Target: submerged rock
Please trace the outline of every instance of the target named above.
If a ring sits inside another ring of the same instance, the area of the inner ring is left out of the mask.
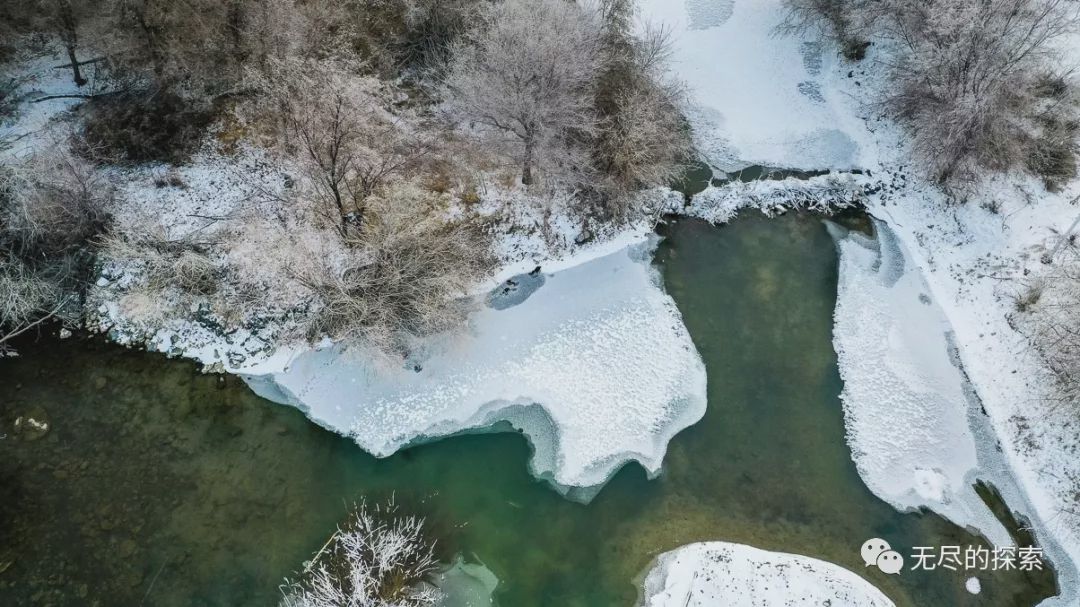
[[[13,434],[21,439],[25,441],[34,441],[42,438],[47,435],[51,428],[51,424],[47,413],[43,407],[39,406],[32,406],[27,411],[16,418],[13,425]]]

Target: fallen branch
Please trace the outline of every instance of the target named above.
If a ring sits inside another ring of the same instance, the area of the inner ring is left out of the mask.
[[[71,296],[65,298],[51,311],[47,314],[28,324],[20,328],[17,328],[8,334],[0,336],[0,345],[20,335],[41,324],[47,320],[53,317],[65,306],[71,301]]]

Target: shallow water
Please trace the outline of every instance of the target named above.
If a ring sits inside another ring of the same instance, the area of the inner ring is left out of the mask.
[[[0,470],[0,604],[75,605],[264,605],[276,602],[278,583],[321,546],[345,512],[345,503],[396,494],[398,502],[426,515],[446,558],[458,553],[489,566],[501,580],[498,597],[502,607],[633,605],[636,578],[657,554],[692,541],[721,539],[824,558],[865,575],[901,605],[1031,605],[1054,590],[1050,575],[980,576],[984,592],[975,598],[963,589],[964,573],[906,571],[899,578],[864,569],[857,550],[865,539],[879,535],[897,547],[974,544],[980,541],[934,515],[898,513],[869,493],[856,473],[843,438],[840,382],[830,341],[837,269],[834,247],[819,220],[794,215],[772,220],[748,217],[720,230],[692,220],[673,224],[657,256],[667,284],[708,367],[709,408],[704,420],[674,438],[661,477],[650,481],[636,465],[627,467],[587,506],[567,501],[527,473],[528,445],[519,434],[459,436],[376,461],[347,440],[308,422],[299,411],[258,399],[236,378],[200,375],[190,364],[87,340],[23,342],[22,357],[0,363]],[[38,441],[23,441],[9,431],[16,416],[44,408],[53,429]]]

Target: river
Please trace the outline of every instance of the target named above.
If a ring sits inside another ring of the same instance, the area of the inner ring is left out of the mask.
[[[355,500],[395,499],[403,508],[426,516],[442,557],[483,563],[500,578],[496,600],[504,607],[601,607],[634,604],[637,579],[657,554],[699,540],[725,540],[830,560],[867,577],[901,606],[1028,606],[1055,592],[1051,572],[980,573],[982,593],[976,597],[964,591],[964,572],[908,571],[894,577],[863,567],[858,548],[869,537],[885,537],[895,546],[979,545],[983,540],[930,513],[900,513],[872,495],[859,478],[844,439],[840,379],[831,337],[837,278],[836,250],[819,218],[793,214],[773,220],[748,216],[720,229],[691,219],[667,225],[656,261],[707,366],[709,407],[704,419],[672,440],[661,477],[650,481],[636,464],[623,468],[588,506],[569,501],[527,474],[529,444],[518,434],[472,434],[415,447],[379,461],[348,440],[310,423],[300,411],[261,400],[236,378],[203,375],[190,363],[118,347],[93,338],[23,340],[19,358],[0,361],[0,559],[0,603],[17,605],[267,605],[276,603],[279,583],[319,548]],[[48,417],[51,431],[33,441],[10,431],[16,417]]]

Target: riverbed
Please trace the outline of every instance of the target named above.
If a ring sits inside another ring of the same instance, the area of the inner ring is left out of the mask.
[[[1052,573],[1044,572],[980,573],[981,595],[966,593],[964,572],[908,571],[893,577],[863,566],[858,547],[869,537],[886,537],[894,547],[977,545],[983,540],[931,513],[900,513],[872,495],[859,478],[844,438],[840,379],[831,340],[837,278],[837,253],[819,217],[794,214],[774,219],[747,217],[721,228],[686,219],[666,226],[656,262],[707,367],[709,405],[704,419],[672,440],[661,477],[649,481],[638,465],[626,466],[588,506],[567,500],[528,474],[529,444],[517,434],[472,434],[412,448],[380,461],[364,453],[352,441],[318,427],[297,410],[259,399],[234,377],[200,374],[193,364],[122,348],[95,339],[43,337],[18,343],[22,357],[0,361],[0,595],[19,605],[274,605],[281,581],[323,544],[353,501],[395,499],[402,507],[426,516],[442,557],[484,564],[501,580],[495,597],[503,607],[633,605],[638,577],[659,553],[693,541],[724,540],[826,559],[865,576],[900,605],[1032,605],[1055,591]],[[50,431],[35,441],[13,435],[13,421],[28,414],[49,419]]]

